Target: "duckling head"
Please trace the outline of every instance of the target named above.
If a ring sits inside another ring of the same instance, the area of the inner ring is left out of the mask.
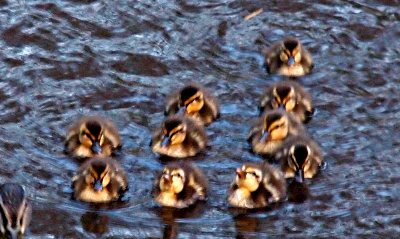
[[[181,114],[186,114],[191,115],[196,113],[200,111],[204,105],[204,96],[202,91],[198,88],[194,86],[187,86],[182,90],[180,94],[179,105],[179,109],[178,113]]]
[[[97,161],[93,161],[88,170],[85,179],[86,183],[96,192],[100,193],[101,192],[108,186],[110,182],[109,165],[105,162],[101,160],[95,160]]]
[[[101,124],[99,122],[95,121],[89,121],[82,125],[80,129],[79,139],[82,145],[84,145],[89,148],[96,154],[101,154],[102,150],[101,146],[103,145],[104,141],[103,128]]]
[[[173,194],[178,194],[183,190],[185,182],[185,172],[180,168],[171,167],[167,167],[163,169],[163,172],[161,176],[160,185],[159,185],[162,192],[172,193]]]
[[[0,228],[1,232],[6,235],[10,238],[14,239],[18,238],[19,234],[23,234],[30,221],[31,217],[31,208],[27,200],[24,189],[18,184],[5,184],[0,187],[0,203],[1,207]]]
[[[279,108],[283,109],[287,111],[292,111],[296,105],[295,92],[294,88],[290,86],[281,85],[274,87],[273,92],[274,98],[271,103],[273,108]]]
[[[187,126],[183,120],[178,118],[171,118],[173,119],[166,120],[163,125],[163,127],[164,137],[161,143],[161,147],[166,147],[182,143],[185,139],[186,137],[186,132]]]
[[[289,120],[288,116],[284,113],[284,111],[279,110],[275,110],[272,112],[268,113],[264,115],[263,127],[262,131],[262,135],[259,142],[263,142],[276,140],[280,140],[284,139],[287,135],[289,131]]]
[[[292,38],[287,38],[283,40],[280,57],[280,60],[285,63],[290,67],[294,66],[298,63],[300,62],[301,58],[300,45],[300,41],[299,43],[298,39]]]
[[[310,153],[311,155],[311,150],[309,146],[300,144],[301,145],[293,145],[290,149],[290,154],[288,162],[289,162],[289,167],[291,167],[295,172],[295,180],[301,183],[304,182],[304,172],[307,168],[306,169],[309,158]]]
[[[236,171],[236,184],[237,184],[239,188],[246,188],[249,192],[253,192],[257,190],[262,180],[262,173],[261,169],[258,168],[247,164],[244,164],[241,168],[237,168]]]

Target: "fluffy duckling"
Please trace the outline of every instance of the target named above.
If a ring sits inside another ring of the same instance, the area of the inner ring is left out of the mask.
[[[163,156],[173,157],[180,158],[193,156],[195,155],[205,148],[207,141],[207,137],[203,126],[199,124],[191,118],[177,115],[173,115],[165,119],[162,124],[161,129],[157,130],[153,136],[152,140],[150,145],[153,151]]]
[[[24,190],[20,185],[12,183],[7,183],[0,186],[0,204],[1,208],[0,227],[1,233],[5,235],[9,238],[15,239],[19,238],[19,235],[24,233],[27,227],[30,222],[32,211],[31,206],[27,200],[26,194]]]
[[[281,162],[282,170],[284,172],[285,178],[295,178],[298,182],[302,183],[304,180],[304,178],[313,178],[318,172],[322,164],[323,160],[322,153],[320,148],[314,140],[304,135],[299,136],[295,136],[288,139],[282,146],[280,150],[278,150],[277,156]]]
[[[266,51],[265,56],[265,61],[264,65],[268,73],[272,74],[276,74],[288,76],[293,77],[298,77],[310,73],[313,66],[313,62],[312,57],[308,50],[302,45],[298,39],[289,37],[281,41],[275,43]]]
[[[190,83],[177,91],[170,96],[167,101],[165,109],[165,115],[167,116],[175,114],[187,115],[193,117],[204,125],[207,125],[219,117],[219,104],[217,98],[208,91],[203,87],[199,85],[194,83]]]
[[[314,111],[312,104],[312,97],[301,85],[294,81],[290,80],[283,80],[285,81],[280,81],[272,85],[265,91],[263,95],[259,106],[260,114],[262,114],[265,110],[269,110],[277,108],[281,108],[287,111],[293,113],[297,117],[304,123],[310,122]]]
[[[118,199],[121,195],[121,194],[127,190],[127,178],[120,164],[110,157],[105,157],[99,156],[90,159],[80,166],[77,173],[72,180],[72,185],[75,197],[81,201],[99,203],[106,203]]]
[[[281,172],[270,164],[258,162],[259,163],[246,163],[240,168],[236,169],[236,176],[227,192],[227,202],[236,207],[249,208],[259,208],[268,206],[271,203],[282,200],[286,194],[286,181]]]
[[[171,163],[164,167],[164,168],[158,175],[154,184],[153,193],[154,201],[163,206],[179,208],[184,208],[194,204],[197,200],[201,200],[205,199],[207,193],[208,183],[206,178],[202,171],[194,164],[186,161],[181,161],[179,162]]]
[[[110,156],[114,150],[121,148],[122,142],[121,144],[120,136],[116,127],[111,121],[105,118],[97,116],[83,116],[68,129],[65,145],[66,151],[75,157],[82,158],[92,157],[97,155],[106,156]]]
[[[259,154],[272,156],[276,150],[280,147],[287,137],[294,135],[305,134],[306,132],[303,124],[295,117],[291,114],[281,109],[273,109],[275,110],[266,111],[255,123],[249,134],[248,141],[251,144],[253,152]]]

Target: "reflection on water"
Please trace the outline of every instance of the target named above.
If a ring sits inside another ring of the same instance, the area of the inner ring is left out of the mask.
[[[81,219],[82,227],[87,232],[96,234],[101,235],[108,232],[110,230],[108,229],[109,217],[106,215],[102,215],[96,212],[87,212],[82,215]]]
[[[200,218],[206,209],[204,201],[199,201],[197,204],[193,205],[188,208],[182,209],[173,208],[169,207],[160,207],[154,208],[154,210],[161,220],[163,224],[163,238],[167,239],[174,238],[178,237],[179,233],[179,220],[181,219],[196,218]]]
[[[33,205],[33,219],[26,234],[28,238],[158,238],[165,236],[183,238],[277,237],[368,238],[373,232],[376,237],[389,238],[398,233],[400,207],[398,179],[399,118],[400,32],[398,0],[268,1],[201,0],[177,1],[90,0],[47,1],[0,1],[0,151],[2,162],[0,182],[17,182],[25,186]],[[298,37],[311,52],[315,61],[313,73],[298,80],[313,96],[317,113],[307,127],[313,138],[322,146],[327,165],[317,177],[306,181],[309,193],[301,203],[286,202],[270,210],[232,214],[227,208],[225,197],[235,169],[244,162],[263,160],[249,152],[246,138],[252,121],[257,115],[258,100],[264,89],[280,78],[267,75],[262,67],[263,57],[261,53],[273,42],[288,35]],[[163,166],[148,146],[152,132],[162,122],[165,97],[173,90],[192,80],[198,81],[217,95],[221,103],[221,118],[206,128],[210,140],[207,151],[194,158],[210,180],[210,195],[201,213],[191,212],[187,215],[154,212],[151,195],[155,172]],[[96,208],[70,199],[70,181],[78,165],[63,153],[63,139],[71,120],[83,114],[103,115],[113,120],[120,130],[123,143],[121,154],[116,158],[126,170],[130,186],[123,203],[104,208]],[[243,17],[261,8],[265,10],[246,22]]]

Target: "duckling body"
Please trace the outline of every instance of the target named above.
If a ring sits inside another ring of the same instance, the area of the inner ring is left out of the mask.
[[[323,162],[323,158],[321,150],[317,143],[309,137],[305,135],[300,135],[291,137],[286,141],[278,151],[277,155],[278,159],[281,163],[282,170],[284,174],[285,178],[295,178],[299,182],[303,182],[304,178],[313,178],[318,172]]]
[[[8,238],[16,239],[19,238],[19,234],[24,234],[25,231],[30,222],[32,211],[31,206],[27,200],[26,194],[24,190],[20,185],[12,183],[7,183],[0,186],[0,208],[2,216],[0,218],[0,225],[1,233],[8,236]]]
[[[280,81],[272,85],[265,91],[263,95],[259,106],[260,114],[262,114],[265,110],[269,110],[279,108],[285,109],[285,110],[294,114],[298,119],[304,123],[306,123],[310,121],[314,112],[314,109],[312,105],[312,98],[310,94],[301,85],[296,82],[292,80],[283,80],[285,81]]]
[[[274,109],[265,112],[255,123],[249,134],[248,141],[251,144],[253,152],[258,154],[272,156],[275,152],[282,144],[288,137],[301,134],[307,134],[304,125],[295,117],[291,114],[281,109]]]
[[[236,176],[227,192],[227,200],[232,206],[244,208],[260,208],[265,207],[284,198],[286,194],[286,182],[281,172],[270,164],[258,162],[259,163],[247,163],[236,170]]]
[[[109,156],[122,145],[118,131],[114,124],[108,119],[98,116],[83,116],[68,129],[65,146],[67,152],[75,157],[82,158],[92,157],[98,155],[105,156]]]
[[[171,163],[165,166],[163,170],[157,175],[153,190],[153,197],[155,202],[163,206],[179,208],[184,208],[193,204],[198,200],[202,200],[206,198],[208,187],[208,183],[206,178],[202,171],[195,164],[185,161],[181,161],[179,162]]]
[[[193,156],[197,154],[205,148],[207,141],[207,137],[203,126],[190,117],[181,116],[177,115],[173,115],[164,119],[161,128],[157,130],[154,134],[150,145],[153,151],[163,156],[173,157],[180,158]]]
[[[105,157],[99,156],[90,159],[80,166],[77,173],[72,180],[72,186],[74,190],[74,194],[77,199],[87,202],[102,203],[111,202],[109,201],[117,200],[123,192],[127,190],[127,178],[120,164],[110,157]]]
[[[194,118],[204,125],[208,125],[219,117],[220,112],[219,105],[217,98],[213,95],[206,89],[202,86],[195,83],[190,83],[180,89],[174,93],[168,98],[165,108],[165,115],[168,116],[176,114],[183,114]]]
[[[310,73],[313,66],[313,62],[312,57],[308,50],[302,45],[298,39],[289,37],[281,41],[275,43],[270,46],[267,50],[265,54],[265,61],[264,65],[268,73],[272,74],[276,74],[288,76],[293,77],[298,77]]]

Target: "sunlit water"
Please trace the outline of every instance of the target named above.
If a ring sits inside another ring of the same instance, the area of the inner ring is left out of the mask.
[[[25,186],[34,207],[33,219],[25,238],[172,238],[252,238],[269,237],[308,238],[349,238],[392,237],[400,232],[399,140],[400,26],[399,0],[265,1],[236,1],[232,0],[202,1],[66,0],[47,1],[1,0],[0,5],[0,150],[2,164],[0,171],[1,182],[17,182]],[[299,80],[313,95],[317,113],[307,127],[313,137],[323,148],[326,165],[318,177],[308,181],[310,196],[304,203],[285,202],[269,209],[253,212],[230,209],[225,201],[226,189],[234,176],[235,168],[247,161],[261,161],[260,157],[250,154],[246,139],[252,121],[257,115],[257,104],[262,91],[278,78],[267,75],[262,67],[263,57],[260,53],[271,43],[288,35],[297,36],[313,54],[316,65],[313,74]],[[155,172],[163,166],[148,146],[152,132],[162,121],[164,99],[170,92],[188,81],[198,81],[207,86],[221,101],[221,118],[206,129],[210,139],[208,150],[194,159],[205,172],[210,181],[211,192],[206,202],[185,212],[160,209],[153,204],[150,194]],[[77,168],[76,163],[63,154],[63,140],[68,125],[81,114],[99,114],[111,118],[120,129],[124,145],[119,159],[128,174],[130,187],[122,202],[100,208],[71,200],[70,180]],[[246,22],[243,17],[261,8],[265,10]]]

